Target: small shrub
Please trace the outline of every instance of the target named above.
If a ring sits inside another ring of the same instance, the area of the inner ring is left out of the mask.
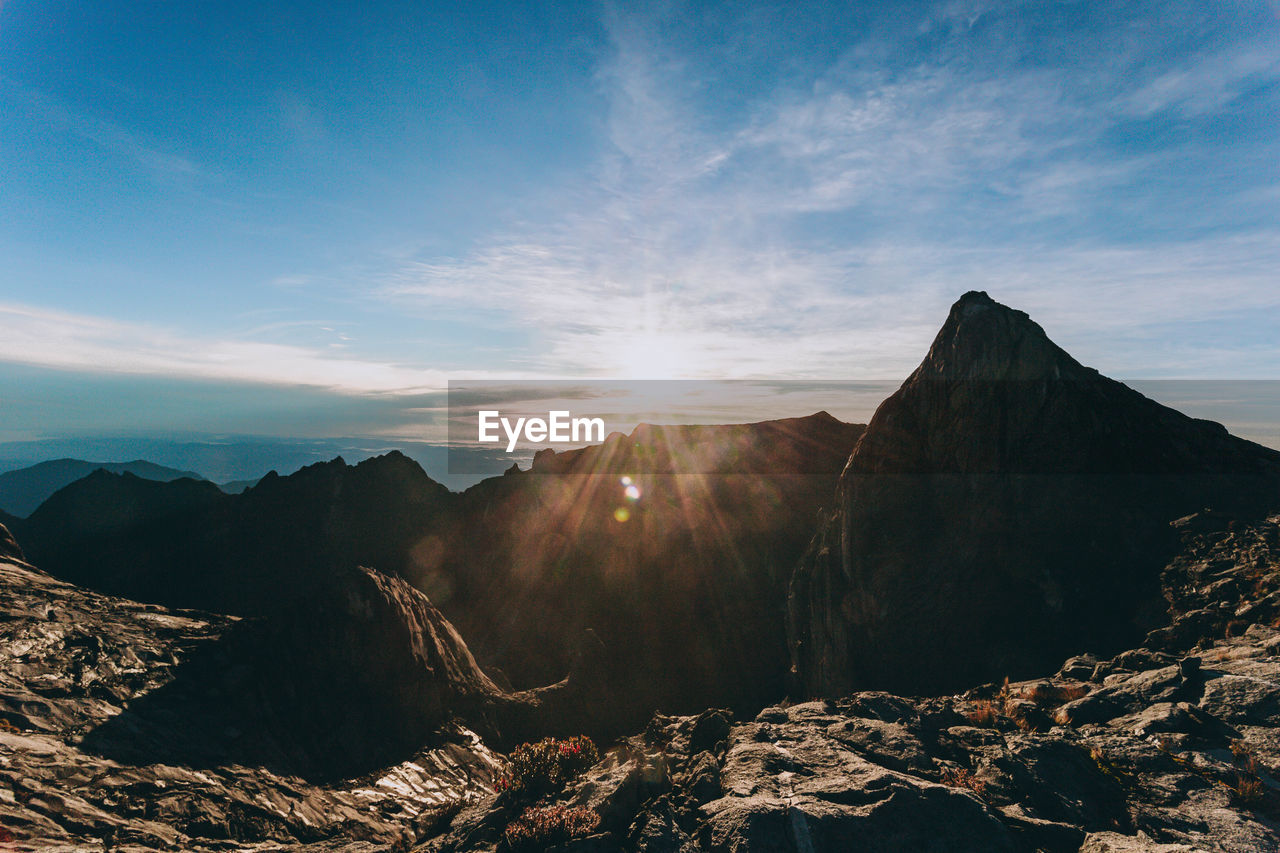
[[[498,779],[497,791],[512,791],[535,798],[558,792],[584,772],[599,761],[599,753],[595,743],[585,736],[575,736],[565,740],[546,738],[535,743],[526,743],[516,747],[510,755],[511,773]]]
[[[1225,783],[1234,804],[1248,807],[1257,806],[1264,798],[1264,786],[1260,777],[1260,769],[1256,759],[1241,741],[1233,741],[1230,746],[1235,767],[1233,780]]]
[[[1235,781],[1228,786],[1234,803],[1241,806],[1250,807],[1257,805],[1262,801],[1264,792],[1263,784],[1257,776],[1252,776],[1241,772],[1237,772]]]
[[[983,781],[975,776],[972,771],[966,768],[948,768],[943,769],[941,776],[942,783],[951,787],[962,788],[972,791],[980,797],[984,797],[986,785]]]
[[[1138,787],[1138,779],[1130,772],[1111,760],[1099,746],[1091,746],[1088,751],[1088,755],[1100,772],[1116,783],[1125,791],[1135,791]]]
[[[1011,689],[1009,678],[1006,676],[1001,686],[992,699],[981,699],[974,702],[974,709],[964,714],[972,724],[979,727],[993,728],[998,726],[1001,717],[1009,716],[1014,700],[1018,698]]]
[[[991,699],[974,701],[974,708],[965,715],[974,726],[996,728],[1002,718],[1007,718],[1022,731],[1036,731],[1054,722],[1064,725],[1070,723],[1069,716],[1059,711],[1052,714],[1047,713],[1089,693],[1091,689],[1086,683],[1061,685],[1048,682],[1041,682],[1028,687],[1013,688],[1006,676],[1002,685]]]
[[[987,728],[992,728],[997,726],[1001,714],[995,703],[991,700],[977,700],[974,709],[965,714],[966,718],[975,726]]]
[[[521,817],[509,824],[505,832],[505,840],[512,851],[535,851],[591,835],[600,825],[600,815],[586,807],[571,808],[561,805],[527,807]]]

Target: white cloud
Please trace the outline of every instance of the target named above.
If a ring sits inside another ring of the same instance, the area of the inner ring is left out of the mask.
[[[440,372],[391,363],[336,357],[313,349],[245,339],[193,337],[179,331],[21,305],[0,303],[0,324],[6,331],[0,339],[0,361],[70,370],[317,387],[345,393],[413,393],[444,387],[448,378]]]
[[[1089,215],[1090,206],[1162,165],[1160,153],[1100,156],[1096,144],[1117,118],[1112,101],[1081,103],[1065,71],[1041,68],[991,77],[948,66],[922,64],[896,76],[858,72],[842,59],[809,87],[764,98],[744,115],[722,115],[693,103],[694,72],[632,18],[613,20],[616,57],[598,76],[609,104],[609,148],[594,167],[592,189],[567,196],[558,218],[495,235],[469,256],[405,265],[385,282],[381,292],[397,304],[458,305],[502,311],[535,339],[519,368],[568,375],[881,378],[905,375],[921,357],[951,302],[967,289],[983,289],[1044,321],[1100,367],[1159,376],[1212,369],[1256,372],[1280,362],[1277,350],[1239,352],[1234,365],[1212,347],[1157,328],[1280,310],[1273,283],[1280,239],[1274,231],[1247,236],[1185,236],[1124,247],[1094,238],[1008,241],[989,231]],[[1183,93],[1171,82],[1113,79],[1107,85],[1131,92],[1122,103],[1156,102],[1147,89],[1192,108],[1186,92],[1228,91],[1260,66],[1246,57],[1209,61]],[[973,241],[934,238],[916,223],[951,218]],[[819,238],[805,232],[814,222],[829,230]]]
[[[1221,52],[1160,74],[1126,97],[1124,107],[1135,116],[1147,117],[1164,110],[1175,110],[1187,116],[1205,115],[1220,110],[1241,95],[1248,86],[1267,81],[1274,82],[1280,75],[1280,46],[1272,33],[1266,44],[1239,51]]]

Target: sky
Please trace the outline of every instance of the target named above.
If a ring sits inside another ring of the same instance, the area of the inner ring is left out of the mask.
[[[1138,379],[1280,379],[1280,3],[1262,2],[683,3],[679,2],[201,2],[2,0],[0,29],[0,441],[111,434],[427,437],[439,423],[439,393],[451,379],[643,378],[902,379],[917,365],[955,298],[973,288],[1030,313],[1069,353],[1110,376]]]

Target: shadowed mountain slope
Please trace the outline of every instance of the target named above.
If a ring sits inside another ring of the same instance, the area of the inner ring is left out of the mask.
[[[561,680],[581,655],[583,634],[592,630],[605,645],[600,670],[616,679],[610,705],[614,726],[640,724],[655,708],[689,711],[708,704],[758,706],[782,694],[788,663],[784,626],[788,571],[800,557],[860,430],[823,413],[805,418],[726,427],[640,427],[595,449],[539,456],[534,470],[486,480],[462,494],[451,493],[399,452],[349,466],[341,460],[313,465],[285,478],[270,474],[243,495],[224,495],[211,484],[186,481],[164,484],[100,472],[61,490],[14,530],[37,566],[95,589],[167,605],[254,616],[271,615],[307,587],[359,564],[405,578],[431,597],[498,679],[522,689]],[[630,497],[621,479],[633,477]],[[666,474],[690,468],[707,473]]]
[[[878,410],[859,441],[840,480],[835,512],[823,526],[791,583],[789,621],[797,690],[806,695],[836,695],[858,687],[925,693],[1044,669],[1067,655],[1086,651],[1113,652],[1138,639],[1160,619],[1159,572],[1177,545],[1170,521],[1205,508],[1253,516],[1280,503],[1280,454],[1229,435],[1221,425],[1189,418],[1081,365],[1054,344],[1029,317],[974,291],[958,300],[922,364]]]
[[[806,418],[726,427],[638,427],[629,437],[615,434],[600,446],[570,453],[538,455],[532,470],[484,481],[463,494],[455,522],[429,550],[439,563],[421,563],[414,581],[440,603],[482,660],[498,665],[518,687],[550,681],[569,664],[574,637],[590,627],[607,646],[607,671],[615,675],[611,704],[629,725],[639,725],[655,709],[690,709],[715,704],[751,709],[783,694],[788,663],[784,627],[786,587],[791,569],[810,539],[819,508],[829,503],[838,473],[862,429],[821,413]]]

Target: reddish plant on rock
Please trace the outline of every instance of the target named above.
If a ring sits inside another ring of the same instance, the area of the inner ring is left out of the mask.
[[[1248,750],[1242,741],[1233,741],[1230,746],[1235,766],[1234,777],[1232,781],[1224,783],[1228,789],[1234,804],[1248,807],[1258,805],[1264,798],[1264,787],[1260,777],[1260,768],[1256,759]]]
[[[504,836],[511,851],[529,851],[540,850],[590,835],[599,827],[600,815],[586,807],[571,808],[561,805],[526,808],[521,817],[508,825]]]
[[[990,700],[977,700],[974,709],[965,714],[966,718],[975,726],[989,728],[997,726],[1001,713],[994,702]]]
[[[984,781],[980,779],[970,770],[966,768],[948,768],[943,769],[941,775],[942,784],[952,787],[963,788],[971,791],[980,797],[984,797],[986,785]]]
[[[575,736],[565,740],[546,738],[535,743],[526,743],[516,747],[510,755],[512,770],[510,774],[500,778],[496,785],[498,791],[512,791],[534,797],[557,792],[599,761],[599,752],[593,741],[584,736]]]

